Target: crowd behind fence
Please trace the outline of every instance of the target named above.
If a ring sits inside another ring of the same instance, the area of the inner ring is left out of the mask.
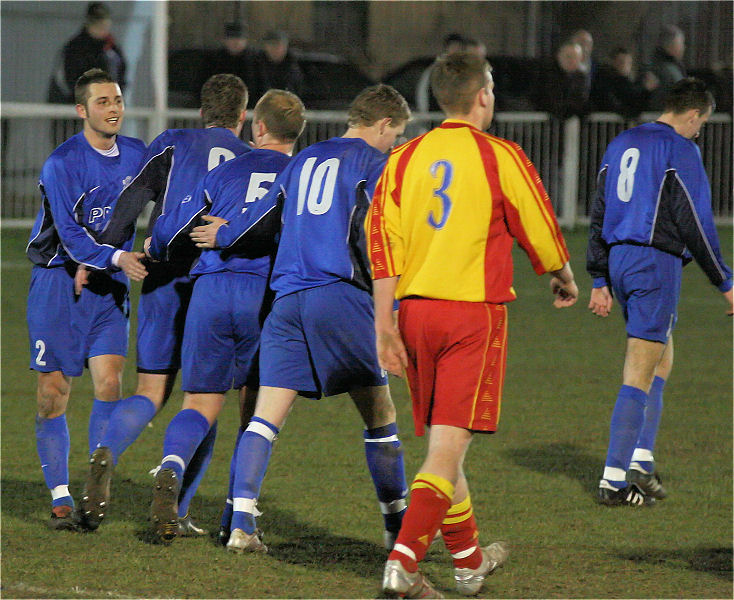
[[[534,163],[552,200],[561,224],[566,227],[587,222],[600,162],[607,144],[620,132],[643,121],[654,119],[657,115],[649,113],[636,122],[608,113],[594,113],[581,119],[574,117],[562,122],[545,113],[506,113],[496,114],[489,133],[517,142]],[[39,207],[38,178],[42,164],[54,148],[55,142],[81,129],[81,120],[76,117],[72,107],[19,103],[4,103],[2,107],[0,170],[2,198],[0,215],[3,225],[29,226]],[[717,222],[731,224],[733,213],[732,142],[732,115],[715,113],[702,130],[698,143],[711,184],[713,209]],[[131,109],[127,110],[122,133],[150,142],[160,131],[162,121],[170,128],[200,127],[198,110],[170,109],[163,120],[151,109]],[[339,112],[312,111],[307,113],[307,126],[296,147],[296,151],[311,144],[344,133],[346,114]],[[414,114],[404,136],[409,139],[440,123],[443,117],[440,113]],[[249,122],[243,130],[243,139],[249,139]]]

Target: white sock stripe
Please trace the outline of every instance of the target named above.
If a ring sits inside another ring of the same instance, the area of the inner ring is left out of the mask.
[[[400,442],[397,434],[389,436],[380,438],[364,438],[365,443],[377,443],[396,442]]]
[[[242,512],[251,514],[257,517],[262,514],[256,507],[257,502],[257,498],[250,498],[234,497],[233,500],[233,510],[236,512]]]
[[[625,481],[626,477],[626,471],[623,469],[605,466],[603,474],[603,479],[610,481]]]
[[[390,514],[398,513],[406,508],[407,504],[404,498],[401,498],[387,503],[379,502],[381,510],[383,515]]]
[[[59,485],[52,489],[51,492],[52,499],[55,500],[62,498],[66,496],[70,496],[68,487],[68,483],[64,485]]]
[[[180,465],[183,470],[185,471],[186,470],[186,466],[182,458],[177,455],[166,455],[161,461],[161,465],[167,461],[174,462]]]
[[[475,547],[472,547],[456,553],[452,553],[451,556],[455,559],[462,559],[467,557],[471,555],[477,550],[478,546],[473,546]]]
[[[413,551],[408,547],[402,544],[395,544],[393,550],[402,553],[410,558],[415,561],[416,557]]]
[[[227,498],[226,500],[226,504],[233,505],[233,500],[231,498]]]
[[[639,461],[654,462],[652,451],[648,449],[636,448],[634,451],[631,461]]]
[[[275,439],[276,435],[274,431],[271,428],[264,424],[256,421],[251,421],[248,425],[245,431],[248,432],[248,431],[259,435],[271,442]]]

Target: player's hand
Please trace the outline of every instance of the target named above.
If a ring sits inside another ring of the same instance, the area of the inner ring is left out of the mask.
[[[575,280],[571,279],[569,282],[565,282],[560,278],[556,276],[552,276],[550,282],[551,291],[555,297],[553,304],[556,308],[562,308],[569,307],[576,303],[578,296],[578,289]]]
[[[132,281],[142,281],[148,273],[144,265],[139,261],[146,256],[141,252],[123,252],[118,259],[118,266]]]
[[[143,247],[143,251],[145,255],[146,258],[153,262],[160,262],[151,256],[150,252],[150,248],[152,241],[152,237],[147,237],[144,241]]]
[[[596,316],[607,317],[610,313],[613,303],[613,298],[607,286],[604,286],[600,288],[592,288],[590,299],[588,307]]]
[[[727,312],[727,316],[734,316],[734,287],[723,294],[727,301],[728,301],[729,305]]]
[[[404,377],[408,362],[407,353],[403,342],[397,329],[393,329],[388,331],[377,331],[377,345],[378,361],[381,368],[398,377]]]
[[[216,237],[218,229],[224,224],[228,222],[225,218],[209,215],[204,215],[202,219],[209,222],[207,225],[201,225],[194,228],[190,234],[190,237],[197,247],[202,248],[216,248]]]
[[[78,296],[81,294],[83,286],[87,285],[88,281],[89,272],[84,265],[78,265],[74,281],[74,287],[75,295]]]

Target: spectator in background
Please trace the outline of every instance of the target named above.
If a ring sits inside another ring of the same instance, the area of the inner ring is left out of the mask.
[[[294,55],[289,49],[289,36],[282,30],[271,30],[263,37],[263,51],[258,55],[256,81],[252,81],[257,99],[269,89],[283,89],[298,95],[302,94],[304,75]]]
[[[659,80],[659,85],[651,95],[648,102],[647,109],[653,111],[662,110],[665,98],[675,83],[686,76],[686,70],[682,62],[685,50],[685,37],[683,31],[675,25],[667,25],[661,30],[658,41],[658,45],[654,51],[649,70]]]
[[[74,84],[83,73],[92,68],[98,68],[107,72],[112,80],[118,82],[120,89],[124,92],[126,64],[124,57],[111,34],[111,13],[106,4],[99,2],[88,3],[84,27],[76,36],[67,42],[57,56],[51,79],[48,96],[49,103],[74,103]]]
[[[430,92],[430,75],[433,64],[425,69],[420,78],[416,87],[415,102],[417,111],[422,112],[435,111],[439,110],[438,105]],[[458,33],[451,33],[444,37],[441,55],[450,55],[465,50],[468,40]]]
[[[476,54],[480,59],[486,59],[487,52],[486,45],[482,42],[478,40],[471,38],[466,38],[464,45],[464,51]]]
[[[650,95],[658,86],[657,78],[651,72],[645,72],[639,81],[635,81],[633,74],[633,57],[630,51],[622,47],[616,47],[610,55],[611,62],[598,68],[592,81],[591,92],[591,108],[596,111],[614,112],[628,118],[633,118],[639,115],[646,108]]]
[[[582,51],[581,70],[591,78],[594,76],[596,68],[596,61],[592,58],[593,46],[593,37],[587,30],[579,29],[572,34],[570,41],[579,45]]]
[[[206,81],[215,74],[226,73],[235,75],[244,81],[249,89],[256,87],[257,73],[257,53],[248,47],[248,37],[246,24],[239,21],[225,23],[223,37],[221,41],[221,47],[212,55],[211,60],[204,60],[199,75],[199,84],[196,89],[201,89]],[[257,101],[259,95],[252,94],[250,97],[253,103]]]
[[[587,113],[590,88],[590,82],[586,74],[582,69],[583,51],[580,45],[569,40],[560,46],[556,54],[554,61],[541,71],[538,86],[535,97],[536,110],[547,111],[560,118],[565,119],[571,116]]]

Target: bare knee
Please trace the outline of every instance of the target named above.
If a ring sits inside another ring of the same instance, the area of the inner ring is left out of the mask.
[[[393,402],[391,398],[388,386],[376,386],[374,387],[357,388],[350,391],[350,395],[356,406],[367,428],[372,429],[390,424],[396,422],[396,410]]]
[[[94,392],[96,398],[104,402],[119,400],[121,396],[121,384],[122,374],[118,372],[108,372],[94,378]]]
[[[46,419],[54,418],[64,414],[68,403],[71,387],[71,379],[63,375],[60,371],[49,373],[39,373],[37,391],[37,408],[39,416]]]

